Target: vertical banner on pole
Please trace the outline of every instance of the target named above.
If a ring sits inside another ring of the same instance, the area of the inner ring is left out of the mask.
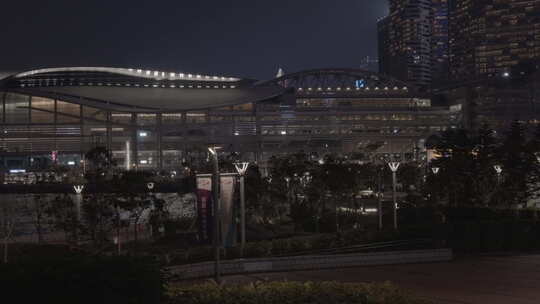
[[[236,176],[220,176],[220,191],[221,217],[221,228],[223,244],[224,247],[233,247],[236,242],[236,224],[234,218],[234,194],[235,182]]]
[[[199,239],[201,243],[210,243],[212,240],[213,230],[213,220],[212,207],[213,209],[212,193],[211,189],[212,185],[212,180],[211,176],[197,176],[197,208],[199,228]]]

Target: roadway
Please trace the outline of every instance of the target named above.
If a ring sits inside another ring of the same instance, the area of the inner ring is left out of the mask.
[[[225,278],[227,284],[234,283],[245,283],[259,280],[320,281],[363,282],[379,282],[390,281],[420,297],[428,299],[438,304],[540,304],[540,255],[463,257],[451,262],[363,267],[350,268],[334,270],[300,271],[296,272],[230,276]]]

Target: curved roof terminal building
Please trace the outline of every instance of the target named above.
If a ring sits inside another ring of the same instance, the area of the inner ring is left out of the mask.
[[[192,162],[206,159],[206,146],[219,145],[224,153],[238,152],[244,160],[264,162],[270,155],[304,150],[317,158],[326,153],[341,153],[357,160],[366,160],[382,154],[394,154],[407,159],[415,159],[423,140],[434,132],[457,126],[461,119],[460,109],[433,107],[428,98],[403,82],[368,71],[351,69],[318,69],[283,75],[268,82],[217,75],[207,75],[134,69],[95,67],[70,67],[33,70],[8,76],[0,81],[0,166],[6,168],[42,168],[53,162],[79,167],[83,153],[97,146],[105,146],[112,152],[115,159],[127,168],[172,168],[180,166],[183,161]]]

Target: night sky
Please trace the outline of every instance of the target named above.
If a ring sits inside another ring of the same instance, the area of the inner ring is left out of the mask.
[[[0,58],[0,71],[19,71],[40,67],[65,66],[110,66],[225,75],[266,79],[274,76],[279,66],[290,72],[309,68],[328,67],[359,67],[362,58],[369,55],[375,57],[377,53],[376,21],[387,13],[386,0],[202,0],[148,1],[90,0],[32,1],[6,1],[2,4]]]

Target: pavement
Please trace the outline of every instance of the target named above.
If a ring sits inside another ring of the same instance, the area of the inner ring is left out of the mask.
[[[366,282],[379,282],[390,281],[407,290],[419,297],[428,299],[438,304],[540,304],[540,254],[534,255],[462,257],[450,262],[417,264],[362,267],[328,270],[304,271],[231,276],[224,278],[227,284],[246,283],[260,280],[317,281]]]

